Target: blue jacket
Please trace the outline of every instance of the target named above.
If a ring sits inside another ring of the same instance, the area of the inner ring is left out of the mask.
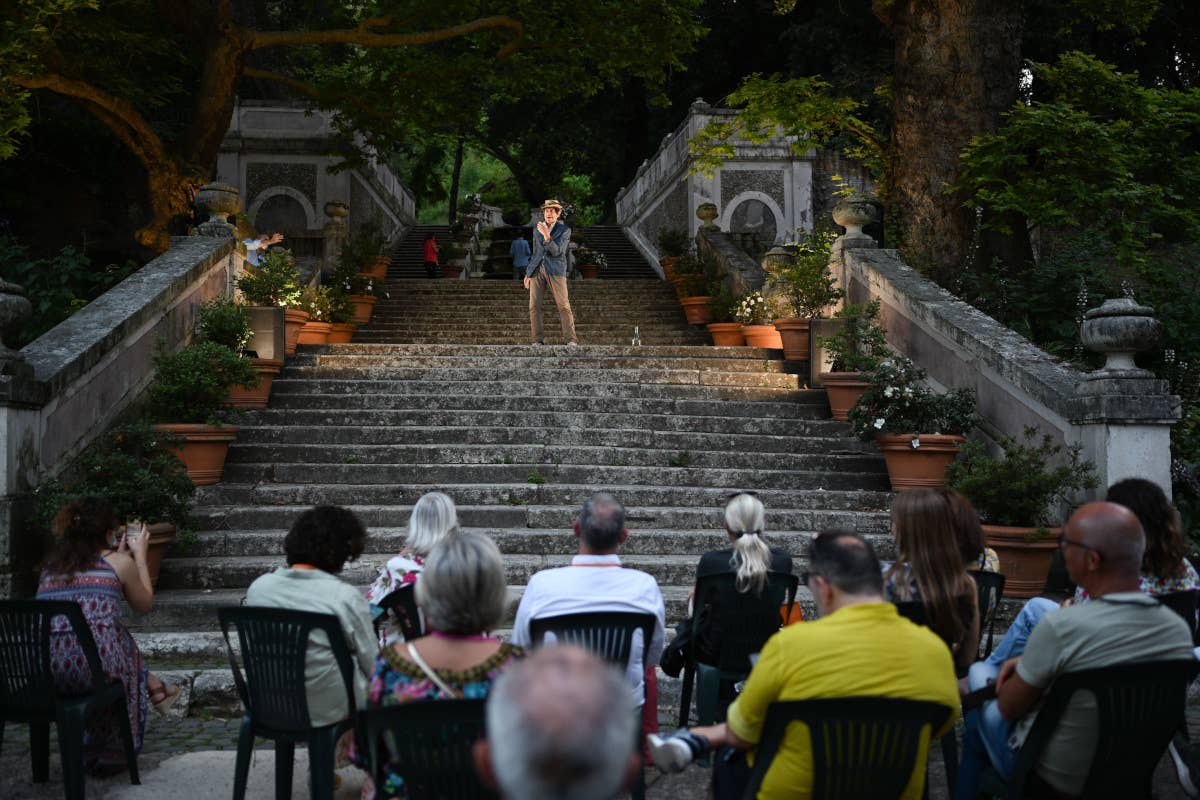
[[[513,261],[513,267],[528,267],[531,251],[529,242],[523,238],[514,239],[510,245],[509,254]]]
[[[563,276],[567,275],[567,260],[570,238],[570,228],[561,221],[557,221],[551,229],[549,241],[545,241],[535,225],[533,235],[533,251],[525,273],[526,277],[532,277],[538,267],[544,264],[546,275]]]

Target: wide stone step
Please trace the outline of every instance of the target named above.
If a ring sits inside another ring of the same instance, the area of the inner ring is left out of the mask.
[[[589,370],[603,376],[624,375],[636,370],[644,375],[669,374],[682,371],[732,373],[782,373],[784,366],[783,360],[764,358],[672,358],[575,354],[583,348],[570,348],[550,359],[540,355],[531,347],[523,353],[494,352],[476,356],[466,355],[346,353],[335,352],[300,358],[289,364],[289,374],[296,368],[331,370],[359,369],[365,372],[385,368],[424,369],[444,371],[483,370],[521,371],[536,375],[546,372],[571,372]]]
[[[600,359],[624,357],[702,360],[709,362],[746,359],[755,360],[768,357],[772,350],[757,347],[633,346],[610,346],[596,345],[573,349],[527,347],[521,354],[555,358],[578,359],[585,357]],[[297,362],[309,362],[312,354],[372,355],[392,355],[478,356],[485,357],[510,354],[508,349],[490,345],[464,344],[429,346],[416,344],[380,345],[374,344],[348,343],[344,344],[306,346],[302,352],[309,354],[310,358],[297,358]]]
[[[527,382],[544,383],[564,382],[583,384],[593,381],[614,385],[665,384],[707,386],[761,387],[793,390],[799,388],[797,376],[778,372],[774,366],[780,362],[764,360],[765,369],[758,372],[732,372],[691,369],[635,369],[615,368],[602,371],[583,368],[528,367],[520,371],[521,378]],[[418,381],[428,383],[451,382],[494,382],[512,378],[514,370],[491,366],[426,368],[369,364],[353,366],[322,365],[289,367],[288,374],[293,377],[355,378],[366,380]]]
[[[517,347],[530,344],[529,333],[510,332],[482,336],[473,331],[469,333],[442,330],[436,332],[414,333],[386,333],[356,332],[353,339],[358,342],[385,344],[403,344],[412,343],[428,345],[453,345],[469,337],[474,341],[499,346]],[[639,335],[643,345],[706,345],[710,341],[706,333],[683,333],[676,331],[669,331],[659,334],[644,331]],[[623,333],[585,334],[581,346],[626,344],[631,340],[633,332],[631,328]],[[556,326],[547,330],[544,341],[547,347],[566,346]]]
[[[294,377],[287,375],[276,380],[272,386],[272,395],[290,393],[312,393],[372,395],[426,394],[435,393],[491,397],[512,396],[537,396],[558,399],[586,394],[596,398],[675,399],[706,401],[711,400],[811,402],[812,394],[796,387],[760,386],[721,386],[690,384],[621,384],[606,382],[535,382],[524,380],[519,376],[509,376],[509,380],[475,381],[459,381],[450,386],[433,380],[355,379],[343,376],[329,377],[315,372]]]

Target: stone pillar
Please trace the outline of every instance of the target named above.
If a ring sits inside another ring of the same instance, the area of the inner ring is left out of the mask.
[[[324,268],[333,270],[340,256],[341,247],[349,234],[349,225],[347,221],[349,214],[349,207],[341,201],[330,201],[325,204],[324,210],[329,219],[322,229],[324,238],[322,259]]]
[[[862,227],[871,223],[876,219],[876,210],[873,204],[865,201],[849,201],[843,200],[836,205],[832,214],[835,223],[846,228],[846,233],[837,238],[831,250],[830,261],[830,269],[838,288],[843,291],[843,299],[834,305],[839,309],[846,303],[865,302],[868,298],[850,296],[850,281],[846,271],[844,251],[856,249],[878,249],[879,245],[872,236],[863,232]]]
[[[1101,490],[1124,478],[1139,477],[1154,481],[1171,497],[1170,448],[1170,430],[1180,417],[1180,399],[1171,394],[1167,382],[1156,378],[1152,372],[1136,367],[1134,354],[1154,348],[1161,334],[1162,326],[1153,316],[1153,309],[1128,298],[1106,300],[1100,307],[1087,311],[1081,331],[1082,342],[1092,351],[1105,355],[1107,360],[1103,367],[1088,374],[1076,388],[1076,410],[1070,422],[1080,427],[1084,455],[1095,463]]]

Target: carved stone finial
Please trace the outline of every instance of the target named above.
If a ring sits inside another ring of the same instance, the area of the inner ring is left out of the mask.
[[[832,214],[835,223],[846,228],[846,233],[840,238],[846,240],[857,240],[864,239],[874,242],[873,238],[863,232],[862,228],[876,220],[876,210],[873,204],[865,200],[843,199],[834,208]]]
[[[21,354],[5,345],[1,338],[11,335],[32,316],[32,305],[25,295],[23,288],[16,284],[0,280],[0,372],[11,373],[10,367],[23,361]]]
[[[324,207],[324,211],[326,215],[336,222],[340,222],[349,216],[349,208],[347,204],[341,201],[334,200],[326,203]]]
[[[228,221],[229,217],[242,211],[242,202],[238,188],[217,182],[213,182],[200,187],[197,193],[195,203],[200,214],[207,214],[209,219],[198,226],[198,233],[204,236],[236,238],[236,227]]]
[[[1088,349],[1106,356],[1105,366],[1087,375],[1089,380],[1100,380],[1116,378],[1152,378],[1154,373],[1137,367],[1134,358],[1135,354],[1153,348],[1161,337],[1162,325],[1153,315],[1153,308],[1140,305],[1130,298],[1106,299],[1101,306],[1087,311],[1081,329],[1081,339]]]
[[[696,216],[703,221],[700,230],[714,232],[720,230],[719,226],[713,221],[719,216],[718,206],[711,202],[704,202],[697,207]]]

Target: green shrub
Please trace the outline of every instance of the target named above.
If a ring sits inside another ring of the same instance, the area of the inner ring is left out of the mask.
[[[201,340],[173,353],[161,352],[154,357],[155,375],[148,390],[148,412],[155,421],[167,423],[220,423],[232,413],[223,405],[228,398],[231,386],[238,384],[249,386],[257,386],[258,376],[250,361],[220,344]]]
[[[660,230],[657,236],[657,243],[660,257],[682,257],[688,250],[690,243],[687,231],[682,229],[665,228]]]
[[[849,422],[855,433],[867,441],[877,434],[931,434],[964,435],[976,424],[974,393],[966,389],[958,389],[946,394],[935,393],[925,383],[926,373],[905,356],[894,356],[883,361],[863,377],[872,384],[849,412]]]
[[[236,353],[242,353],[253,337],[253,332],[247,307],[237,303],[231,297],[223,296],[205,303],[201,308],[197,332],[201,340],[218,343]]]
[[[868,372],[877,368],[884,355],[888,352],[884,331],[877,323],[881,303],[877,299],[865,304],[848,304],[834,314],[834,319],[845,320],[844,326],[830,337],[818,337],[818,345],[824,348],[831,361],[830,372]]]
[[[250,267],[247,272],[237,280],[237,287],[243,294],[248,304],[255,306],[271,306],[294,307],[299,299],[300,291],[294,258],[289,250],[275,247],[265,251],[258,267]]]

